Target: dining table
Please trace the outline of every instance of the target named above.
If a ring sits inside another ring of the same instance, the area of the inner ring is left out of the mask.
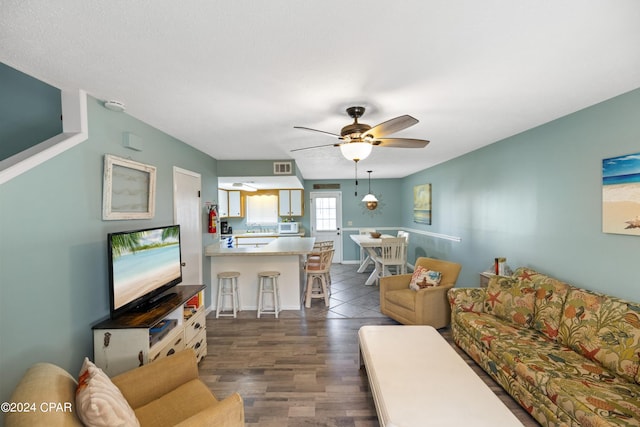
[[[360,265],[357,271],[359,273],[364,273],[371,262],[374,266],[374,269],[365,282],[365,285],[370,286],[376,282],[376,279],[382,275],[379,269],[378,264],[374,262],[374,258],[379,254],[383,238],[390,238],[395,236],[384,234],[377,238],[372,237],[370,234],[351,234],[350,237],[357,245],[365,251],[366,256]]]

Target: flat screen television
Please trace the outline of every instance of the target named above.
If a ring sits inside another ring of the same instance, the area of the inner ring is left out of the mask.
[[[182,270],[180,240],[180,225],[170,225],[160,227],[111,233],[108,234],[108,260],[110,295],[110,307],[111,317],[114,318],[129,310],[145,310],[158,303],[160,299],[172,296],[168,290],[182,281]]]

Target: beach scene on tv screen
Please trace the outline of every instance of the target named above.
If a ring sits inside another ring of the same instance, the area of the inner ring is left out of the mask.
[[[180,263],[179,228],[174,226],[166,228],[129,233],[113,236],[112,241],[113,274],[114,284],[114,308],[118,308],[181,276]]]

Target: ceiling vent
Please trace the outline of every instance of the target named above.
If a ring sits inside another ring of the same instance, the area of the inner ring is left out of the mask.
[[[339,183],[324,183],[322,184],[313,184],[313,189],[316,190],[323,190],[334,189],[338,190],[341,188]]]
[[[274,169],[274,175],[291,175],[292,173],[292,163],[290,162],[275,162],[273,163]]]

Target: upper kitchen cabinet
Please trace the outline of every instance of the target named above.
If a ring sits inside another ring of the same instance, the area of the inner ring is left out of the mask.
[[[299,189],[284,189],[279,191],[279,216],[283,217],[302,216],[304,211],[303,209],[304,205],[303,198],[303,190]]]
[[[226,190],[218,189],[218,214],[220,218],[225,218],[229,216],[229,215],[228,192]]]
[[[227,191],[228,197],[228,217],[244,217],[244,208],[243,199],[240,191],[232,190]]]
[[[244,217],[244,206],[242,197],[240,191],[218,189],[218,198],[219,202],[218,213],[220,218],[235,217]]]

